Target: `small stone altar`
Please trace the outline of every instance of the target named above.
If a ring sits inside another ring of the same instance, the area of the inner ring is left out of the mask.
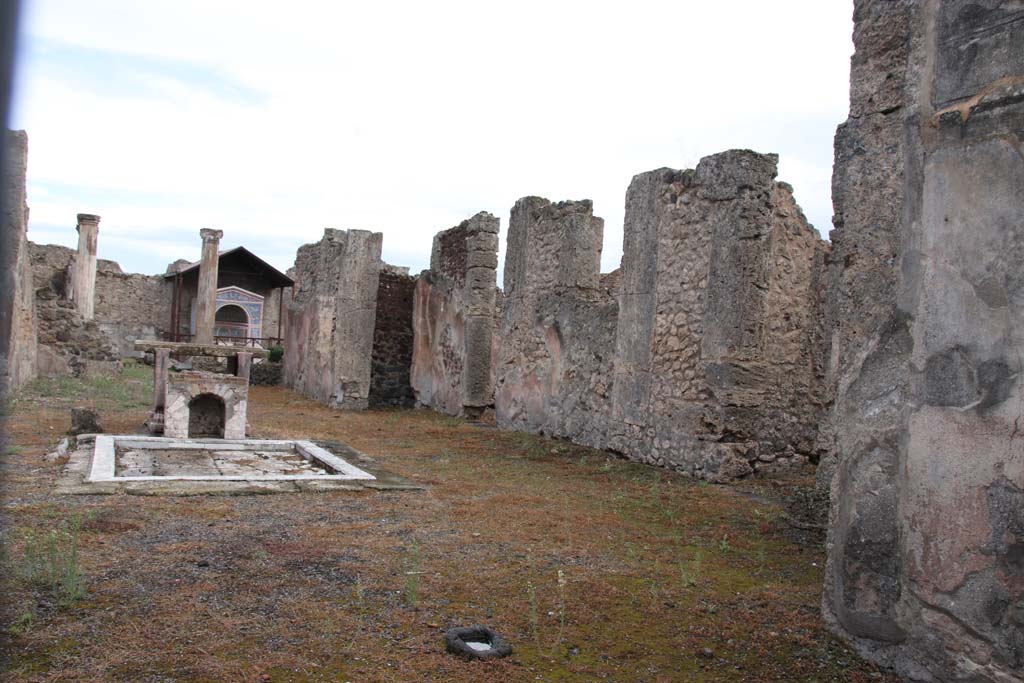
[[[166,402],[164,414],[164,435],[173,438],[194,438],[209,437],[229,439],[244,439],[246,435],[246,421],[248,386],[248,378],[204,372],[183,372],[168,374],[166,389]]]
[[[233,439],[245,439],[249,378],[253,357],[267,357],[268,351],[258,348],[140,340],[135,342],[136,350],[154,353],[154,403],[146,424],[150,433],[177,438],[210,437]],[[170,368],[171,352],[183,356],[225,357],[234,359],[235,375],[198,371],[172,372]]]
[[[135,350],[152,353],[154,357],[154,404],[146,424],[150,432],[180,439],[208,437],[230,439],[244,439],[246,435],[246,419],[249,379],[253,358],[269,356],[266,349],[214,343],[213,330],[218,274],[218,246],[223,231],[204,229],[200,231],[203,242],[202,257],[199,270],[199,294],[196,301],[197,343],[141,340],[134,343]],[[210,357],[231,359],[228,366],[234,368],[234,376],[222,373],[197,371],[171,372],[170,361],[172,353],[181,357]]]

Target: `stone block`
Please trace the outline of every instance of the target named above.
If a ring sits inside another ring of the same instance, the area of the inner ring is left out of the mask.
[[[101,433],[105,432],[99,422],[98,412],[94,409],[86,407],[75,407],[71,409],[71,426],[67,434],[75,436],[82,434],[93,434]]]

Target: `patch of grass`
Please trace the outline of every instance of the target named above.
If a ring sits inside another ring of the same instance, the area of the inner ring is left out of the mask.
[[[20,637],[25,635],[31,630],[35,620],[35,613],[30,610],[21,614],[5,631],[10,635],[16,637]]]
[[[678,566],[681,585],[684,587],[691,587],[697,584],[700,579],[701,567],[703,556],[702,551],[696,550],[692,559],[687,564],[680,553],[677,559]]]
[[[361,575],[357,574],[353,586],[353,591],[358,609],[361,611],[365,608],[365,603],[366,589]]]
[[[69,607],[86,595],[86,580],[79,565],[78,553],[81,518],[77,515],[73,515],[70,520],[47,532],[41,533],[33,530],[26,535],[21,568],[21,576],[26,582],[50,591],[61,607]]]
[[[109,410],[126,410],[149,407],[153,394],[152,368],[127,359],[119,375],[107,376],[79,377],[63,376],[37,378],[18,393],[13,402],[16,408],[22,406],[36,406],[65,407],[80,405]]]
[[[568,582],[563,569],[557,569],[558,612],[559,631],[556,640],[557,645],[561,645],[564,637],[566,622],[566,589]]]
[[[542,437],[532,434],[524,432],[517,432],[512,435],[513,444],[514,443],[521,456],[531,460],[541,460],[546,458],[549,454],[549,450],[546,445],[547,440]]]

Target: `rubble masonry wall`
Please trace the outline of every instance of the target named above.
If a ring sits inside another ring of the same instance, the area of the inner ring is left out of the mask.
[[[600,259],[603,237],[603,220],[593,215],[591,201],[553,203],[538,197],[526,197],[517,201],[511,212],[504,276],[504,305],[501,313],[494,401],[498,425],[505,428],[562,437],[599,448],[605,445],[617,305],[613,295],[600,285]]]
[[[167,325],[159,314],[170,309],[170,287],[162,277],[123,273],[117,262],[98,259],[94,295],[94,320],[85,321],[67,294],[76,251],[59,245],[40,245],[29,243],[32,267],[32,285],[38,317],[39,373],[48,376],[82,372],[89,365],[98,366],[121,358],[141,355],[131,345],[137,339],[155,339],[164,331]]]
[[[821,403],[823,351],[813,284],[820,275],[826,248],[795,203],[789,186],[775,181],[778,157],[734,149],[702,159],[694,171],[659,170],[635,176],[627,194],[624,251],[609,446],[631,457],[711,480],[726,480],[761,470],[799,463],[813,453]]]
[[[536,197],[521,198],[512,209],[508,235],[503,294],[495,346],[494,410],[500,427],[567,438],[582,444],[618,451],[628,457],[716,481],[800,463],[817,453],[817,425],[823,411],[826,356],[821,324],[827,246],[809,226],[786,184],[776,182],[777,157],[735,150],[703,159],[694,171],[662,169],[636,176],[627,193],[623,267],[607,276],[599,273],[603,228],[589,201],[555,203]],[[461,303],[456,297],[417,300],[415,367],[456,367],[459,357],[435,342],[443,319],[458,319]],[[447,395],[435,389],[432,393],[420,391],[420,403],[455,414]],[[444,281],[443,262],[420,277],[418,297]]]

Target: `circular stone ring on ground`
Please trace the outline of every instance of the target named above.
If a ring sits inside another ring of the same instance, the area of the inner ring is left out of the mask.
[[[506,657],[512,653],[512,647],[498,634],[489,627],[479,626],[461,627],[448,630],[445,635],[446,650],[450,653],[468,660],[486,660]]]

